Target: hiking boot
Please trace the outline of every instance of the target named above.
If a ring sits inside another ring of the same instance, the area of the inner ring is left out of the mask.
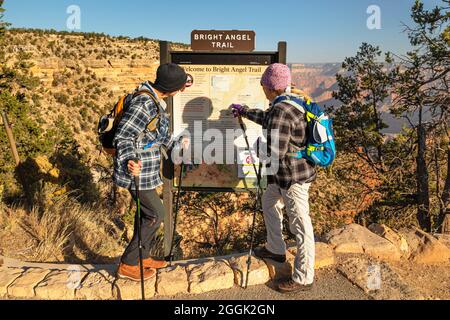
[[[291,279],[280,282],[278,285],[278,291],[282,293],[294,293],[304,291],[308,291],[312,289],[313,288],[313,284],[305,285],[298,284],[298,283]]]
[[[167,267],[168,263],[164,261],[154,259],[150,257],[148,258],[143,260],[143,264],[144,268],[161,269]]]
[[[117,277],[123,279],[128,279],[134,281],[141,281],[140,267],[139,265],[135,266],[127,265],[121,262],[117,271]],[[156,275],[156,270],[151,268],[144,268],[143,273],[144,281],[150,279]]]
[[[256,257],[263,259],[269,259],[282,263],[286,262],[286,255],[281,255],[275,254],[271,252],[264,247],[259,247],[254,249],[254,253]]]

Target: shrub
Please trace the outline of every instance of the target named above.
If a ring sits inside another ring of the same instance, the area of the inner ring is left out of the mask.
[[[66,94],[61,92],[56,92],[58,93],[54,93],[54,96],[57,102],[61,104],[68,105],[69,98]]]
[[[83,107],[79,112],[83,120],[85,120],[87,116],[88,111],[87,108]]]

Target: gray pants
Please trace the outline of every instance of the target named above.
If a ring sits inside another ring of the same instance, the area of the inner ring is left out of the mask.
[[[150,248],[152,241],[155,237],[156,233],[161,225],[162,221],[164,220],[165,210],[163,203],[155,190],[141,190],[139,196],[140,196],[141,212],[141,229],[143,252],[143,259],[146,259],[150,257]],[[138,230],[138,225],[135,218],[134,227],[134,231],[132,239],[126,249],[121,259],[121,262],[130,265],[135,266],[139,265],[139,253]],[[136,195],[134,190],[130,192],[134,200],[136,201]]]
[[[282,189],[275,184],[270,184],[263,196],[262,202],[265,222],[267,233],[267,243],[266,248],[273,253],[281,255],[286,254],[286,244],[283,238],[282,230],[283,228],[283,207],[285,206],[289,218],[290,230],[296,237],[297,251],[294,264],[294,269],[292,279],[299,284],[306,285],[313,283],[314,279],[315,249],[315,243],[312,223],[309,213],[309,193],[310,184],[293,184],[289,190]]]

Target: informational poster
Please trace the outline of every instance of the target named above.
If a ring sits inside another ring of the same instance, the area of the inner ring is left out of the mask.
[[[262,75],[267,67],[260,65],[186,65],[180,64],[186,71],[194,77],[194,85],[173,98],[173,128],[176,136],[188,131],[191,137],[190,164],[186,166],[186,171],[183,177],[182,186],[196,188],[213,188],[252,189],[256,187],[256,174],[251,159],[258,164],[255,152],[250,155],[239,123],[229,110],[231,103],[244,104],[250,107],[265,110],[269,104],[260,83]],[[244,119],[249,143],[251,148],[255,148],[257,139],[263,135],[261,126],[251,121]],[[175,166],[175,186],[178,178],[180,166]]]
[[[239,168],[238,177],[241,178],[255,178],[257,177],[257,173],[254,169],[258,170],[259,163],[259,159],[257,157],[257,153],[254,151],[249,152],[248,150],[244,150],[239,153]]]

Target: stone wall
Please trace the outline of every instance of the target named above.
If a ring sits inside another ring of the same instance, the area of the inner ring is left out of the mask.
[[[316,269],[334,267],[356,285],[365,290],[367,264],[371,261],[378,261],[384,270],[391,270],[387,262],[391,261],[410,260],[415,263],[450,263],[449,237],[441,235],[432,236],[414,228],[397,232],[382,225],[371,225],[370,230],[355,224],[351,224],[332,231],[325,238],[325,242],[316,242]],[[109,300],[114,299],[129,300],[140,299],[140,283],[115,278],[116,265],[71,265],[27,263],[0,257],[0,297],[24,299],[74,300]],[[252,256],[248,280],[247,276],[247,255],[243,253],[221,257],[174,262],[172,266],[160,270],[155,277],[145,282],[146,297],[150,299],[156,296],[175,296],[179,294],[197,294],[217,290],[224,290],[237,286],[241,287],[265,284],[272,280],[278,280],[290,277],[296,248],[291,245],[288,249],[286,263],[276,263],[270,260],[262,261]],[[373,298],[400,297],[421,298],[415,292],[404,289],[393,289],[387,297],[385,293],[374,293]],[[346,258],[338,264],[335,257],[342,254],[358,254],[362,256],[358,258]],[[401,279],[392,271],[390,278],[385,280],[395,284],[401,283]]]

